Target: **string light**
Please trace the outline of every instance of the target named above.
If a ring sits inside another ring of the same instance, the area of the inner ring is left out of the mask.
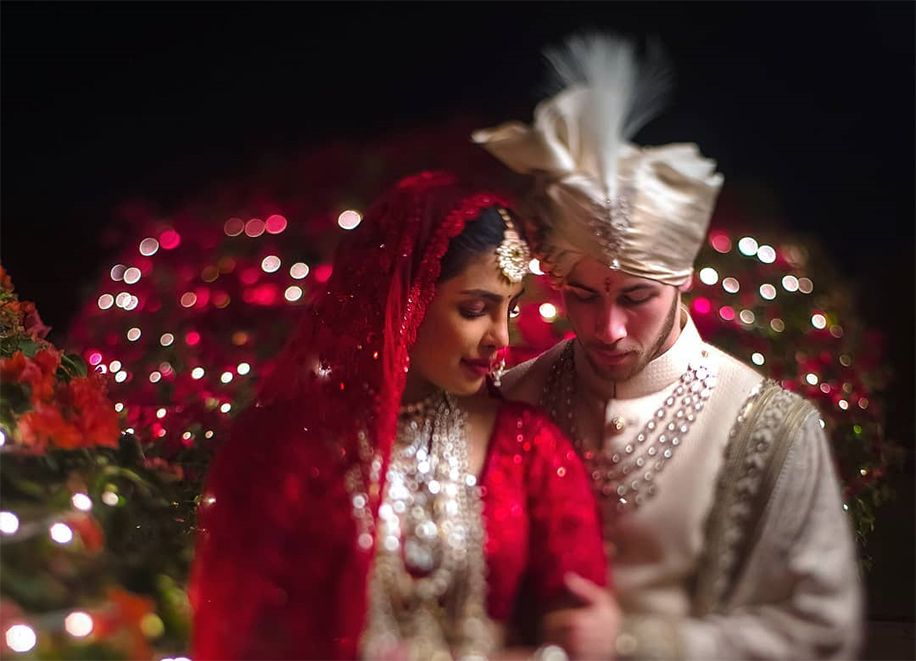
[[[94,624],[90,615],[84,612],[78,611],[74,611],[65,618],[64,625],[65,630],[71,635],[75,637],[84,637],[89,635],[93,630]]]
[[[738,242],[738,249],[740,253],[746,256],[751,256],[755,255],[758,249],[758,243],[753,237],[743,237]]]
[[[745,324],[749,325],[753,324],[755,320],[755,316],[754,312],[748,309],[744,309],[740,311],[739,316],[740,320]]]
[[[141,274],[140,269],[135,267],[131,267],[126,269],[123,275],[123,281],[127,284],[134,284],[138,282],[141,278]]]
[[[306,263],[302,262],[298,262],[293,264],[290,268],[289,272],[291,277],[295,279],[304,279],[309,274],[310,268]]]
[[[344,210],[338,217],[338,224],[342,229],[349,230],[354,230],[360,223],[363,217],[356,210]]]
[[[542,318],[546,321],[550,322],[555,320],[557,316],[558,312],[556,306],[550,303],[544,303],[539,306],[539,313]]]
[[[139,252],[145,256],[152,256],[159,250],[159,242],[155,238],[149,237],[142,240],[139,245]]]
[[[231,238],[239,235],[245,230],[245,224],[242,219],[233,217],[227,220],[224,224],[224,233]]]
[[[17,532],[19,528],[19,519],[14,513],[7,511],[2,511],[0,514],[0,533],[11,535]]]
[[[125,264],[115,264],[110,271],[110,276],[111,280],[117,282],[123,279],[126,268]]]
[[[724,254],[729,252],[732,246],[731,241],[727,234],[720,232],[711,232],[709,240],[710,244],[716,252]]]
[[[768,245],[760,245],[757,250],[757,258],[763,263],[770,264],[776,261],[776,252],[774,248]]]
[[[59,544],[66,544],[72,541],[73,537],[73,531],[68,525],[59,522],[52,525],[49,530],[49,533],[52,540]]]
[[[752,362],[756,365],[761,366],[765,364],[765,359],[764,355],[758,352],[754,352],[751,357]]]
[[[75,508],[81,511],[90,511],[92,508],[92,501],[86,493],[75,493],[71,498],[71,502]]]
[[[236,370],[239,375],[247,375],[250,371],[250,365],[246,362],[242,362],[238,364]]]
[[[782,285],[785,291],[790,292],[797,292],[799,288],[799,282],[798,278],[793,275],[787,275],[782,278]]]
[[[719,276],[717,272],[714,268],[710,267],[706,267],[701,269],[699,273],[699,277],[702,283],[709,286],[714,285],[718,282]]]
[[[532,274],[537,275],[544,275],[544,273],[540,266],[540,263],[538,259],[532,259],[529,263],[529,270]]]
[[[294,285],[287,288],[284,293],[284,297],[287,301],[292,302],[297,301],[301,299],[303,295],[303,290],[299,287]]]
[[[8,628],[5,634],[6,645],[15,652],[22,653],[30,651],[37,644],[37,638],[33,629],[27,625],[23,624],[15,624]]]
[[[273,214],[268,217],[265,224],[266,231],[270,234],[280,234],[286,229],[288,224],[286,218],[279,214]]]
[[[261,267],[264,272],[269,273],[274,273],[280,268],[281,264],[281,260],[275,255],[269,255],[264,257],[261,263]]]
[[[265,223],[260,219],[256,218],[252,218],[245,224],[244,231],[247,236],[251,238],[255,238],[261,236],[265,230]]]

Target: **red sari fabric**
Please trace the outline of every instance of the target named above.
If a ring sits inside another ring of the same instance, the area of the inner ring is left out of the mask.
[[[295,406],[252,409],[237,425],[235,434],[214,468],[214,480],[226,487],[206,493],[226,510],[239,512],[232,525],[209,530],[209,549],[198,560],[192,595],[196,608],[193,655],[195,659],[248,659],[355,658],[366,615],[367,578],[373,551],[359,550],[342,461],[331,445],[288,441],[308,435],[298,425],[301,415]],[[480,481],[485,530],[489,613],[495,621],[506,622],[519,606],[517,600],[523,581],[537,606],[523,609],[532,618],[561,603],[567,595],[562,580],[569,571],[604,585],[606,568],[597,509],[583,465],[568,440],[541,410],[523,404],[506,402],[500,405]],[[244,547],[244,562],[232,549]],[[255,506],[260,516],[247,516]],[[252,447],[251,436],[263,439]]]
[[[562,604],[567,595],[564,585],[564,574],[574,572],[600,585],[606,582],[606,566],[597,509],[583,465],[569,441],[543,411],[523,404],[507,402],[500,407],[481,477],[481,483],[486,536],[485,552],[488,572],[488,612],[496,621],[506,621],[519,605],[516,600],[524,578],[536,604],[534,616]]]

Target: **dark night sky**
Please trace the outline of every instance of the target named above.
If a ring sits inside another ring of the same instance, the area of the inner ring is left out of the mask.
[[[96,238],[118,202],[136,194],[166,203],[190,195],[215,178],[243,174],[259,156],[291,154],[335,136],[369,136],[465,112],[495,123],[510,118],[528,120],[546,70],[538,51],[580,27],[611,27],[634,35],[659,35],[676,67],[678,89],[667,113],[638,136],[645,144],[690,139],[720,163],[728,187],[752,183],[767,188],[779,214],[798,229],[819,233],[850,275],[871,287],[888,277],[912,281],[913,231],[913,5],[909,3],[662,3],[474,3],[436,4],[410,3],[260,3],[2,3],[3,260],[24,295],[36,300],[50,322],[61,327],[75,310],[75,299],[64,295],[93,278],[104,255]]]
[[[47,322],[62,330],[76,310],[82,289],[94,281],[107,254],[97,238],[119,202],[136,195],[168,204],[192,195],[214,180],[242,175],[263,155],[289,156],[334,137],[370,137],[463,113],[480,117],[487,125],[512,118],[529,121],[546,70],[538,52],[578,28],[611,28],[638,36],[658,35],[675,66],[678,88],[667,113],[640,132],[638,142],[696,141],[726,175],[726,189],[757,186],[791,228],[817,234],[863,294],[863,315],[887,332],[895,362],[903,368],[895,403],[911,412],[897,432],[912,446],[914,251],[914,3],[368,3],[4,3],[2,7],[2,115],[2,259],[24,299],[35,300]],[[903,607],[884,602],[891,615]]]

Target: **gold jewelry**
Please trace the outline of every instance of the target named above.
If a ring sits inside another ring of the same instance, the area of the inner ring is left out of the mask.
[[[503,240],[496,250],[499,268],[505,277],[512,283],[519,283],[528,272],[531,257],[527,244],[521,239],[507,210],[499,206],[497,210],[505,225]]]
[[[491,373],[493,385],[497,388],[500,388],[502,384],[501,379],[507,370],[506,369],[506,362],[503,356],[491,369]]]

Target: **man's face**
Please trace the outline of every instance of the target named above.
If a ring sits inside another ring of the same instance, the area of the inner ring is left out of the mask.
[[[653,359],[668,349],[678,337],[680,326],[677,322],[681,291],[674,286],[608,269],[603,263],[586,256],[575,265],[562,289],[567,315],[593,369],[603,378],[614,381],[625,380],[637,374]]]

